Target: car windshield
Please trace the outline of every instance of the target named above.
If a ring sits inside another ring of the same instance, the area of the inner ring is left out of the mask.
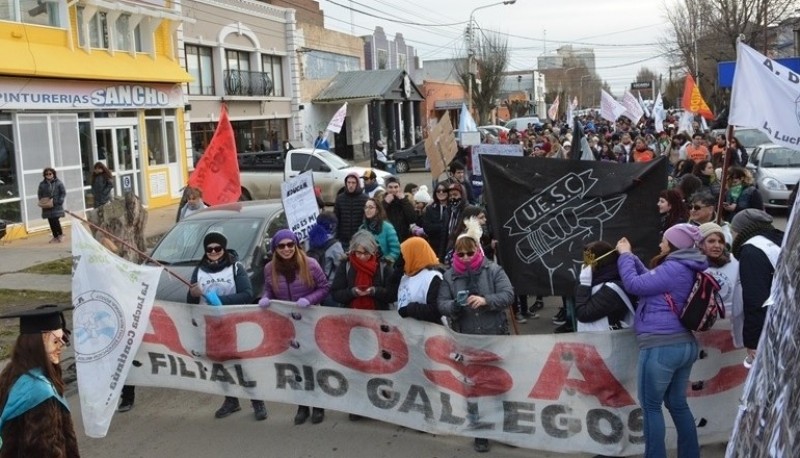
[[[228,239],[228,248],[235,250],[240,257],[249,252],[260,237],[263,232],[261,226],[264,220],[255,218],[233,218],[223,220],[201,219],[190,219],[179,222],[166,234],[164,238],[156,247],[151,256],[158,261],[166,265],[194,264],[200,261],[204,254],[204,248],[201,242],[208,232],[220,232]]]
[[[336,169],[342,169],[350,167],[351,165],[338,156],[328,151],[316,151],[315,155],[323,157]]]
[[[734,133],[735,138],[740,142],[740,144],[746,148],[752,148],[759,145],[767,143],[772,143],[768,136],[759,130],[755,129],[742,130],[736,130]]]
[[[800,167],[800,151],[792,150],[788,148],[773,148],[764,151],[763,157],[760,164],[762,167],[781,168],[796,168]]]

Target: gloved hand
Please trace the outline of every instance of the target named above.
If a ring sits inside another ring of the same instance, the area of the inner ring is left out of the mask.
[[[263,297],[258,301],[258,305],[261,307],[266,308],[270,306],[270,299],[267,297]]]
[[[412,228],[412,234],[415,236],[422,237],[426,235],[424,229],[421,227],[414,225]]]
[[[222,303],[217,293],[217,292],[212,290],[208,292],[203,294],[203,295],[205,299],[210,305],[216,306],[220,306],[223,304]]]
[[[296,302],[298,306],[303,307],[308,307],[310,306],[310,302],[305,298],[301,298],[296,301]]]
[[[587,286],[591,286],[592,280],[592,270],[591,266],[584,266],[580,272],[579,279],[580,285]]]
[[[408,312],[407,307],[402,307],[398,309],[398,313],[401,317],[405,318],[408,316]]]

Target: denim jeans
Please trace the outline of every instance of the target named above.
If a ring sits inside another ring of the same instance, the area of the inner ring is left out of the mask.
[[[693,415],[689,408],[686,395],[691,369],[698,356],[698,347],[695,341],[677,344],[660,346],[641,350],[639,354],[638,367],[638,391],[639,401],[644,413],[645,458],[663,458],[667,457],[665,443],[665,422],[661,403],[666,405],[676,427],[678,438],[678,456],[682,458],[696,458],[700,456],[698,439]]]

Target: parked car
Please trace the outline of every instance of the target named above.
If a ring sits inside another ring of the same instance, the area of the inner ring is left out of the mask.
[[[479,126],[478,128],[479,130],[492,135],[496,138],[500,138],[500,132],[504,130],[507,134],[511,130],[503,126],[497,125],[486,125],[484,126]]]
[[[271,236],[281,228],[287,227],[286,219],[281,201],[277,200],[239,202],[210,207],[192,214],[179,222],[164,235],[152,251],[151,257],[187,281],[204,254],[203,239],[208,232],[221,232],[228,240],[228,248],[236,251],[239,260],[245,268],[251,280],[255,296],[259,297],[263,289],[263,268],[268,258]],[[159,282],[155,299],[179,302],[186,302],[187,286],[164,271]]]
[[[765,206],[771,208],[787,208],[789,196],[800,178],[800,151],[793,150],[776,144],[769,143],[757,146],[750,157],[747,167],[753,175],[756,186],[760,193]]]
[[[522,130],[527,128],[528,124],[532,124],[536,127],[541,127],[543,124],[540,119],[540,118],[536,116],[526,117],[514,118],[510,120],[505,124],[505,128],[509,129],[513,129]]]
[[[395,169],[397,173],[405,173],[413,169],[426,169],[426,162],[427,158],[425,148],[425,142],[422,141],[411,147],[406,149],[396,151],[392,156],[392,158],[395,162]]]
[[[746,150],[749,156],[752,157],[755,148],[761,145],[772,143],[769,137],[759,129],[753,128],[734,129],[734,136]]]

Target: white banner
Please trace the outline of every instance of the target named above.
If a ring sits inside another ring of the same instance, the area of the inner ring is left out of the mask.
[[[763,132],[774,142],[795,150],[800,148],[800,109],[797,102],[800,97],[800,75],[779,63],[761,54],[740,41],[737,45],[737,57],[731,97],[729,124],[737,126],[757,128]]]
[[[319,209],[314,192],[313,175],[309,170],[285,182],[281,182],[281,197],[285,213],[288,226],[296,235],[301,242],[308,238],[308,232],[315,223],[319,213]]]
[[[528,448],[567,453],[587,453],[619,456],[643,453],[644,447],[642,409],[637,404],[636,384],[637,346],[632,331],[513,336],[482,336],[457,334],[442,326],[400,317],[396,312],[372,312],[320,307],[298,308],[290,303],[274,302],[269,309],[249,305],[216,307],[160,302],[153,308],[149,328],[128,379],[129,384],[180,389],[237,397],[313,406],[349,412],[432,433],[484,437]],[[725,442],[729,437],[747,371],[743,366],[744,351],[733,348],[729,321],[721,319],[713,330],[697,335],[703,352],[692,370],[689,403],[697,420],[700,443]],[[676,432],[667,414],[667,443],[676,444]]]
[[[117,406],[120,393],[136,352],[145,333],[162,268],[134,264],[119,257],[109,251],[93,238],[79,222],[73,220],[72,231],[73,275],[72,282],[74,345],[78,387],[84,428],[87,436],[96,438],[105,437]]]
[[[485,154],[512,156],[523,156],[523,147],[519,144],[514,145],[506,144],[480,144],[472,147],[471,154],[471,161],[473,168],[472,175],[481,175],[480,160],[480,155]]]
[[[560,100],[560,96],[557,96],[555,100],[551,106],[548,110],[548,116],[551,120],[555,121],[557,119]]]
[[[655,100],[652,111],[654,120],[655,130],[659,133],[665,130],[663,124],[665,119],[665,115],[664,110],[663,101],[661,93],[659,92]]]
[[[621,104],[625,107],[625,112],[622,114],[630,119],[634,125],[638,124],[644,113],[642,107],[637,99],[627,90],[626,90],[623,96]]]
[[[643,115],[647,117],[651,117],[651,114],[646,105],[646,104],[643,99],[640,91],[637,91],[638,99],[638,101],[643,111]]]
[[[326,128],[327,132],[328,130],[337,134],[340,133],[342,127],[346,117],[347,107],[347,101],[334,115]]]
[[[611,122],[615,122],[626,110],[625,106],[616,101],[611,95],[604,90],[601,89],[601,108],[600,113],[601,117]]]

